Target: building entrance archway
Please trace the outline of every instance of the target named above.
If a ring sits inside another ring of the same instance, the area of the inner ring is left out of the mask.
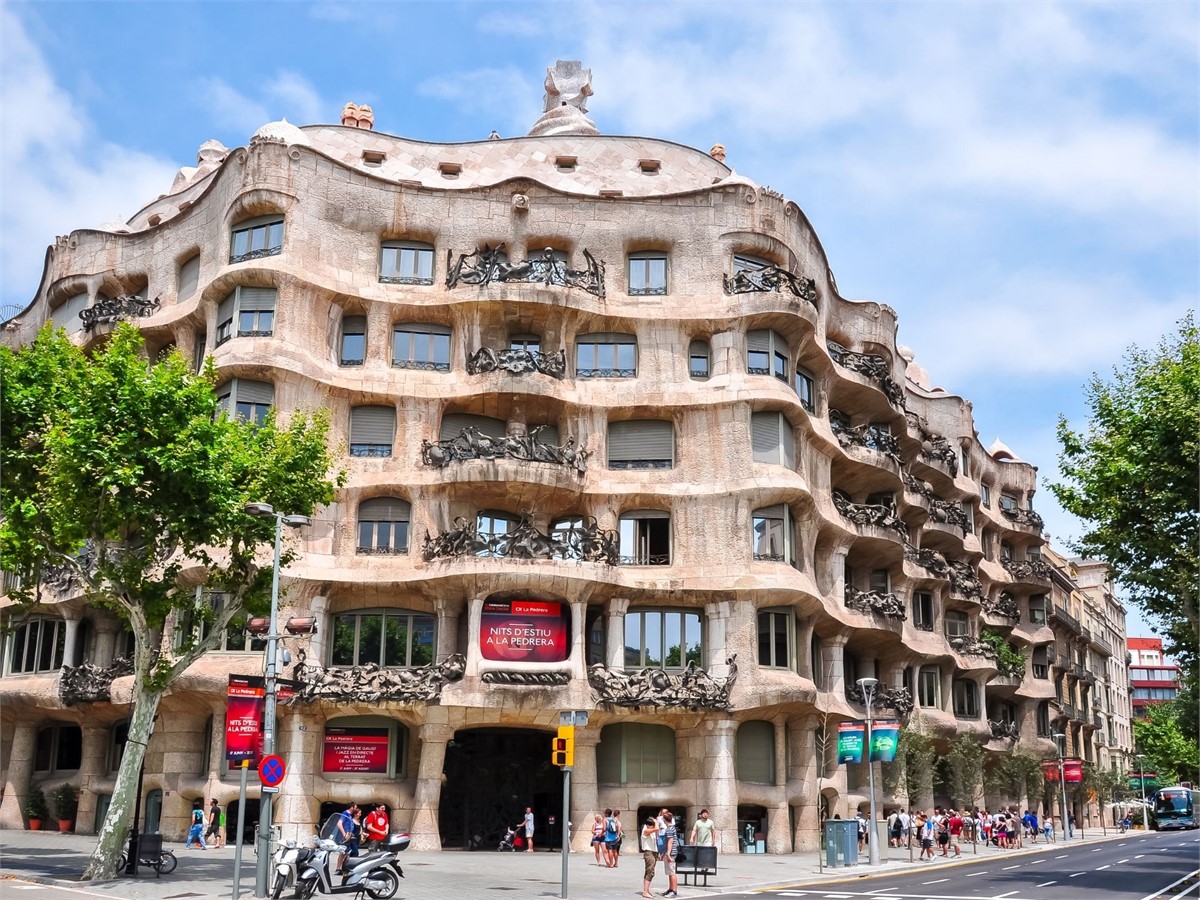
[[[442,846],[447,849],[478,849],[494,851],[507,829],[521,822],[526,806],[532,806],[535,819],[534,846],[538,851],[561,846],[562,778],[560,769],[550,762],[552,732],[527,729],[479,728],[457,731],[447,747],[439,806],[439,832]]]

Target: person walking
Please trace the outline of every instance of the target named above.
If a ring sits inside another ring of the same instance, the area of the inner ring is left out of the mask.
[[[678,838],[674,823],[673,815],[667,810],[662,816],[665,827],[665,831],[659,835],[658,847],[664,866],[664,871],[668,878],[668,890],[661,895],[666,898],[676,898],[678,882],[676,871],[676,859],[678,843]]]
[[[598,813],[594,817],[594,822],[592,828],[592,835],[591,844],[594,850],[596,863],[597,867],[601,865],[601,856],[604,846],[605,824],[604,816]]]
[[[604,858],[606,867],[615,867],[614,857],[616,853],[618,834],[618,825],[611,808],[605,808]]]
[[[200,849],[207,850],[207,845],[204,838],[204,827],[205,815],[202,806],[202,800],[195,800],[191,814],[190,826],[184,849],[191,849],[194,842]]]
[[[206,844],[208,838],[212,838],[214,846],[219,848],[221,846],[220,839],[220,807],[218,802],[214,797],[211,801],[207,817],[207,829],[205,834]]]
[[[964,828],[964,820],[955,809],[950,809],[947,824],[950,846],[953,850],[954,857],[961,857],[961,841]]]
[[[658,829],[655,817],[646,817],[640,832],[639,847],[642,853],[644,862],[644,872],[643,889],[641,894],[642,898],[653,898],[650,888],[654,876],[658,857],[658,848],[657,843]]]
[[[388,836],[390,828],[386,805],[382,803],[377,803],[371,813],[368,814],[364,822],[365,842],[367,846],[381,846]]]
[[[620,810],[613,809],[613,818],[615,822],[616,840],[613,855],[613,868],[619,867],[620,856],[623,839],[623,826],[620,819]]]
[[[716,846],[717,830],[714,822],[710,817],[709,809],[705,808],[700,811],[699,817],[694,824],[689,837],[689,843],[695,846]]]
[[[526,806],[523,820],[526,843],[525,852],[533,852],[533,838],[535,827],[535,821],[531,806]]]
[[[918,824],[920,836],[920,842],[921,848],[919,858],[921,860],[933,860],[934,824],[933,819],[923,812],[918,815]]]
[[[1076,819],[1074,813],[1070,811],[1067,821],[1067,838],[1072,839],[1076,824]]]

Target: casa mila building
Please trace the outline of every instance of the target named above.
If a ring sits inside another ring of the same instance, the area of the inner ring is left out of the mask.
[[[8,345],[28,344],[48,321],[92,345],[123,318],[142,329],[150,360],[171,349],[216,366],[220,399],[231,416],[326,408],[347,485],[293,540],[300,556],[283,574],[285,621],[312,617],[317,633],[284,638],[297,695],[281,705],[278,750],[289,766],[274,811],[290,835],[349,802],[385,802],[419,849],[478,847],[533,805],[541,841],[555,844],[561,828],[561,777],[549,754],[561,713],[579,710],[571,794],[572,846],[586,849],[595,810],[622,809],[628,822],[667,805],[690,823],[705,806],[719,825],[722,850],[782,853],[815,847],[820,819],[868,809],[867,770],[820,751],[822,735],[867,713],[858,678],[878,678],[873,712],[929,734],[940,746],[967,732],[993,753],[1057,754],[1046,715],[1056,712],[1041,518],[1031,509],[1036,470],[1001,445],[981,446],[967,399],[941,391],[896,341],[897,313],[886,305],[842,298],[817,235],[798,204],[730,169],[720,144],[705,152],[660,139],[601,135],[586,114],[591,72],[562,61],[547,73],[544,113],[526,136],[441,145],[377,132],[370,108],[347,105],[340,125],[266,124],[238,150],[208,141],[167,192],[127,221],[56,239],[32,303],[5,326]],[[73,783],[81,792],[77,831],[95,830],[109,801],[130,715],[124,626],[68,587],[47,585],[36,610],[7,609],[0,709],[4,828],[22,828],[21,799],[31,787]],[[265,641],[252,629],[233,629],[168,691],[146,757],[142,822],[169,837],[182,837],[193,800],[215,798],[236,817],[238,779],[223,753],[228,675],[262,673]],[[201,604],[223,602],[194,570],[179,585]],[[190,623],[183,615],[163,633],[162,653]],[[257,819],[258,786],[252,778],[248,819]],[[879,809],[907,799],[879,795]]]

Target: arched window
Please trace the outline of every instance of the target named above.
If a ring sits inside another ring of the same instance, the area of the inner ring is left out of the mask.
[[[503,419],[480,415],[457,413],[448,413],[443,416],[438,439],[444,441],[456,439],[466,428],[474,428],[483,436],[498,440],[506,438],[507,432],[507,424]]]
[[[339,353],[339,366],[360,366],[364,364],[365,359],[367,328],[367,317],[362,315],[344,316],[342,320]]]
[[[356,552],[360,554],[400,554],[408,552],[411,506],[409,502],[400,498],[381,497],[365,500],[358,505],[358,535]]]
[[[82,323],[79,313],[87,307],[88,296],[86,292],[72,296],[57,306],[51,311],[50,320],[55,328],[64,328],[69,335],[82,329]]]
[[[697,339],[690,342],[689,347],[689,374],[691,378],[700,380],[709,378],[711,373],[711,352],[709,342]]]
[[[181,301],[187,299],[195,292],[198,286],[200,263],[200,254],[196,253],[181,264],[178,271],[176,300]]]
[[[335,615],[330,657],[331,666],[353,666],[373,663],[386,667],[416,667],[430,664],[434,658],[436,620],[433,615],[414,611],[389,609],[348,613]]]
[[[666,726],[640,723],[622,723],[605,726],[601,731],[600,741],[597,747],[597,777],[600,784],[673,784],[676,776],[676,752],[674,732]]]
[[[1051,733],[1049,701],[1042,701],[1038,703],[1036,714],[1036,719],[1037,735],[1040,737],[1049,737]]]
[[[965,637],[970,635],[970,623],[968,615],[966,612],[954,610],[947,610],[944,615],[944,623],[945,633],[947,637]]]
[[[953,708],[955,716],[962,718],[979,718],[979,686],[975,681],[968,679],[953,679]]]
[[[762,784],[774,784],[776,779],[775,754],[775,728],[773,723],[765,721],[747,721],[739,726],[736,737],[736,776],[739,781]]]

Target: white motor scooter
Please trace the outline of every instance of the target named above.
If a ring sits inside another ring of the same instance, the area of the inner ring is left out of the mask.
[[[347,872],[339,875],[334,869],[340,857],[348,848],[337,840],[339,815],[335,814],[328,819],[323,827],[310,856],[297,862],[296,885],[296,897],[305,900],[317,894],[365,894],[374,900],[390,900],[398,891],[403,872],[397,861],[397,855],[409,846],[412,837],[406,833],[393,833],[383,843],[384,849],[359,857],[351,857],[346,860]]]

